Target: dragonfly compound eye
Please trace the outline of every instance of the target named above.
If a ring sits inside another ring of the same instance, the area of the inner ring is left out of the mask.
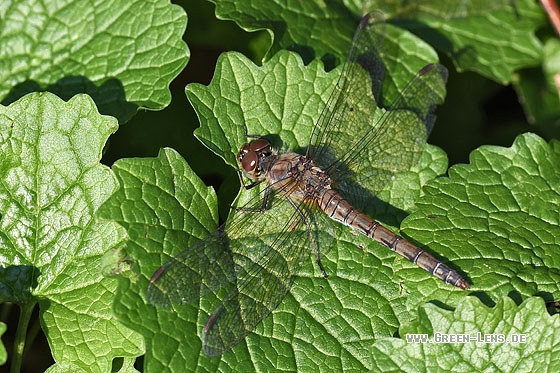
[[[256,152],[251,150],[243,154],[240,154],[240,163],[244,171],[248,172],[252,172],[256,169],[257,165],[258,156]]]
[[[267,150],[267,148],[270,148],[270,143],[265,139],[257,139],[259,140],[252,141],[250,144],[250,148],[251,150],[256,152],[260,152],[264,150]]]

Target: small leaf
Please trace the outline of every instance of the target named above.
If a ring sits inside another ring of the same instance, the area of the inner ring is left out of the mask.
[[[461,372],[484,371],[555,371],[560,368],[559,362],[560,354],[560,319],[558,315],[552,316],[548,314],[541,298],[529,298],[518,306],[508,297],[500,298],[497,304],[491,308],[484,305],[476,297],[466,297],[458,303],[455,311],[445,310],[433,304],[424,305],[413,322],[400,328],[401,339],[395,338],[380,338],[373,345],[373,360],[377,370],[384,371],[427,371],[436,370]],[[424,334],[431,342],[413,342],[413,334]],[[463,338],[462,342],[457,343],[443,342],[447,338],[459,338]]]
[[[292,49],[307,55],[303,58],[308,62],[315,57],[321,57],[329,53],[339,58],[343,56],[349,48],[352,36],[362,15],[353,14],[342,6],[325,6],[319,2],[309,1],[286,4],[282,1],[271,1],[266,3],[240,2],[232,0],[216,0],[216,16],[220,19],[234,20],[244,30],[257,30],[266,29],[271,30],[273,44],[268,53],[269,58],[282,49]],[[305,49],[313,47],[313,52]]]
[[[7,352],[5,347],[3,343],[1,344],[0,345],[0,365],[4,365],[6,363],[7,359]],[[0,322],[0,336],[1,336],[6,332],[7,328],[6,324],[2,322]]]
[[[102,149],[108,137],[116,128],[116,119],[99,115],[93,102],[88,96],[80,95],[66,102],[49,93],[28,95],[7,107],[0,107],[0,263],[0,300],[18,304],[27,314],[39,301],[41,324],[49,343],[54,360],[60,364],[71,364],[90,371],[109,371],[114,358],[121,356],[136,356],[141,353],[142,343],[138,335],[123,326],[114,318],[111,308],[116,281],[102,277],[100,259],[108,247],[116,247],[124,238],[124,231],[113,223],[96,221],[93,214],[118,186],[109,168],[99,164]]]

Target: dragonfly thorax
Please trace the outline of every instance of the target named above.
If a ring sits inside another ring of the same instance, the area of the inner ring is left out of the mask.
[[[331,189],[331,179],[328,174],[315,165],[311,159],[296,153],[284,153],[278,155],[265,176],[274,187],[276,189],[289,194],[291,198],[298,200],[318,201],[325,190]]]

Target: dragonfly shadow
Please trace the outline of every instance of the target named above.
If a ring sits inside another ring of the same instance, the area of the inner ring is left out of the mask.
[[[377,107],[388,108],[388,105],[383,101],[382,87],[385,79],[386,69],[385,64],[380,54],[377,50],[368,50],[367,52],[357,56],[356,61],[369,75],[371,82],[371,92],[376,102]]]
[[[452,261],[448,258],[437,253],[437,251],[431,249],[431,247],[422,242],[420,242],[412,238],[405,234],[401,234],[401,236],[413,244],[421,248],[432,256],[437,260],[443,263],[447,266],[451,268],[461,275],[461,277],[465,279],[469,279],[465,272],[458,266],[454,265]]]
[[[391,21],[391,23],[397,26],[408,30],[427,42],[431,45],[437,46],[440,51],[452,57],[459,66],[471,66],[478,60],[475,45],[466,45],[459,48],[445,35],[434,28],[430,27],[424,23],[416,20],[406,19],[396,19]]]
[[[488,307],[496,307],[496,300],[490,296],[487,292],[479,291],[475,292],[469,293],[469,296],[475,297],[479,299],[482,303]],[[542,298],[545,303],[549,307],[557,308],[557,300],[552,293],[546,292],[538,292],[534,294],[534,296]],[[522,304],[526,297],[516,290],[511,290],[507,295],[510,299],[514,301],[518,306]],[[452,311],[456,308],[448,305],[440,301],[436,300],[432,300],[428,302],[436,305],[441,308]]]

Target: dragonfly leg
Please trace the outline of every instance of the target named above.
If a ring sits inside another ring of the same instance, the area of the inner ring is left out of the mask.
[[[321,271],[324,278],[328,278],[328,275],[325,270],[322,264],[319,251],[315,245],[314,251],[316,262],[318,266]]]
[[[244,179],[243,178],[243,173],[239,170],[237,170],[238,175],[240,182],[240,183],[244,188],[245,190],[249,190],[253,188],[258,185],[264,181],[264,179],[257,180],[250,183],[251,184],[246,184]]]
[[[260,213],[264,212],[267,208],[268,199],[271,192],[271,188],[266,188],[265,191],[262,202],[261,207],[257,209],[254,209],[242,207],[238,207],[231,205],[230,204],[230,208],[235,210],[238,211],[242,211],[254,213]],[[254,183],[252,183],[256,185],[261,182],[262,182],[262,180]],[[250,188],[245,188],[248,189]]]
[[[306,206],[303,208],[308,208],[304,202],[298,206],[295,204],[293,200],[289,198],[286,198],[289,202],[294,208],[299,216],[299,218],[304,222],[308,234],[310,239],[312,251],[315,257],[315,260],[324,277],[327,278],[328,276],[323,266],[321,261],[319,248],[315,240],[309,219],[307,218],[305,213],[301,211],[301,206]],[[291,226],[297,226],[296,222]]]
[[[305,223],[307,227],[308,233],[310,237],[310,241],[312,246],[312,250],[315,257],[315,260],[324,278],[325,278],[329,277],[323,266],[321,260],[320,249],[318,244],[317,243],[313,234],[313,230],[311,228],[308,220],[306,218]]]

